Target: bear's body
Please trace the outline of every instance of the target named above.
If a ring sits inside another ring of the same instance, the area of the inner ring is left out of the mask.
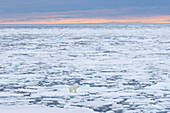
[[[79,86],[73,85],[69,87],[69,92],[73,92],[73,90],[75,94],[76,92],[76,91]]]

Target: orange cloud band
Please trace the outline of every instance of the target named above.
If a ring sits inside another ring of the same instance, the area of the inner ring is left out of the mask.
[[[60,19],[51,19],[35,20],[37,19],[30,21],[17,21],[17,19],[11,22],[10,21],[8,22],[4,22],[0,20],[0,24],[78,24],[95,23],[130,23],[134,24],[132,23],[148,24],[150,23],[150,24],[154,23],[152,24],[165,24],[165,23],[169,24],[170,22],[170,15],[166,15],[164,16],[160,16],[144,17],[125,17],[121,19],[122,18],[118,19],[102,19],[90,18],[92,19],[84,18],[80,18],[64,19],[66,18]]]

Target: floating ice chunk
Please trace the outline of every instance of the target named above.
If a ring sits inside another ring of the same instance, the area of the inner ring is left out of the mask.
[[[162,82],[152,86],[151,86],[146,89],[151,89],[154,90],[152,89],[157,90],[170,90],[170,86],[169,82],[170,84],[169,80]]]

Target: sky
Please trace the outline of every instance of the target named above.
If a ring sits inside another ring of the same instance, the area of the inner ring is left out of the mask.
[[[0,24],[72,24],[95,23],[111,23],[116,24],[123,23],[128,24],[126,23],[138,24],[157,23],[159,24],[170,23],[170,0],[0,0]]]

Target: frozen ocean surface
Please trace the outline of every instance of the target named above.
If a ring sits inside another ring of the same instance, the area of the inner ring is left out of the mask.
[[[88,24],[86,25],[0,25],[0,113],[7,107],[28,106],[28,107],[35,106],[44,107],[48,109],[73,110],[79,110],[84,109],[97,113],[101,112],[106,113],[114,113],[153,112],[168,113],[170,110],[170,24],[130,25],[120,25],[98,24]],[[69,85],[80,85],[76,93],[69,93]]]

